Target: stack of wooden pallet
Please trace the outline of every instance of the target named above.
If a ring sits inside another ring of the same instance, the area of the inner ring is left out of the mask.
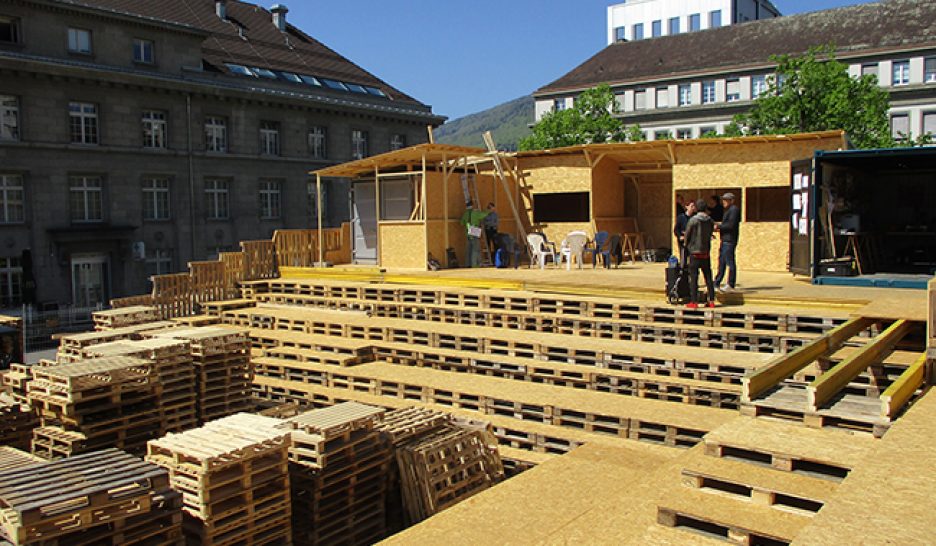
[[[159,319],[157,308],[149,306],[132,306],[126,307],[94,312],[92,316],[96,331],[106,331],[124,327],[154,322]]]
[[[158,409],[161,391],[161,386],[149,361],[128,357],[112,357],[87,360],[72,364],[36,367],[32,369],[33,378],[28,385],[29,404],[39,412],[42,426],[33,431],[32,453],[49,459],[72,456],[76,454],[111,447],[142,453],[148,440],[157,437],[161,429],[161,417]]]
[[[415,437],[397,448],[396,455],[400,471],[404,505],[409,522],[417,523],[469,497],[494,485],[504,478],[504,470],[495,444],[491,445],[492,435],[472,425],[467,426],[452,423],[420,436]]]
[[[386,537],[385,505],[386,479],[391,459],[390,447],[376,427],[384,413],[384,409],[357,403],[346,403],[327,408],[312,410],[286,420],[283,426],[292,429],[290,450],[293,511],[294,544],[370,544]]]
[[[82,353],[88,357],[110,357],[125,356],[143,359],[151,363],[161,385],[159,409],[161,420],[161,435],[171,432],[180,432],[197,426],[195,372],[193,367],[190,342],[183,340],[153,338],[153,339],[118,341],[87,347]]]
[[[29,450],[33,430],[39,425],[39,420],[37,415],[30,406],[23,404],[18,397],[14,397],[7,393],[0,393],[0,445]]]
[[[275,428],[281,424],[281,420],[248,414],[238,414],[208,423],[203,427],[151,441],[148,446],[148,460],[169,470],[172,487],[183,494],[184,532],[190,544],[220,545],[235,544],[273,544],[288,543],[290,535],[290,497],[288,463],[288,430]]]
[[[169,488],[169,479],[165,470],[115,449],[111,449],[58,461],[14,466],[0,472],[0,543],[40,545],[110,545],[179,544],[181,540],[181,496]]]
[[[0,472],[3,472],[37,463],[44,463],[44,460],[25,451],[5,445],[0,446]]]
[[[11,363],[10,368],[5,374],[2,374],[2,384],[13,398],[16,401],[23,404],[27,404],[27,382],[31,379],[30,366],[23,364]]]
[[[62,336],[56,355],[56,361],[60,363],[76,362],[85,358],[82,350],[91,346],[115,341],[141,339],[144,332],[163,329],[174,326],[174,322],[164,321],[154,321],[145,323],[102,331],[87,332]]]
[[[203,423],[229,415],[248,410],[252,407],[251,395],[252,367],[250,356],[250,343],[245,333],[237,329],[213,326],[209,327],[175,328],[151,334],[159,339],[173,339],[188,341],[191,347],[192,363],[195,371],[196,407],[199,423]]]

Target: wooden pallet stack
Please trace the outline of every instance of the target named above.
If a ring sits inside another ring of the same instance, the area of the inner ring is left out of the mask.
[[[85,358],[83,350],[91,346],[116,341],[141,339],[145,332],[158,330],[172,327],[175,323],[168,321],[153,321],[150,322],[103,331],[97,331],[74,334],[61,337],[56,356],[56,362],[61,363],[75,362]]]
[[[207,424],[203,427],[171,435],[149,442],[147,460],[168,469],[172,487],[182,493],[184,518],[183,528],[188,544],[218,545],[239,544],[289,544],[291,534],[290,517],[291,511],[288,464],[289,430],[278,428],[281,420],[248,414],[236,414]]]
[[[312,410],[286,420],[283,426],[292,430],[290,451],[293,512],[293,541],[295,545],[342,544],[370,544],[386,537],[385,503],[386,479],[391,459],[390,447],[376,427],[384,413],[384,409],[357,403],[345,403],[322,409]]]
[[[3,472],[37,463],[41,463],[46,462],[41,458],[33,455],[29,452],[6,445],[0,446],[0,472]]]
[[[161,419],[160,436],[173,432],[180,432],[197,426],[195,369],[192,363],[191,344],[185,340],[163,339],[150,339],[118,341],[89,347],[83,350],[84,355],[91,358],[127,356],[147,360],[153,367],[161,385],[159,408]]]
[[[111,357],[83,361],[71,364],[35,367],[31,370],[33,377],[28,386],[29,404],[38,411],[42,426],[33,430],[32,453],[48,459],[71,456],[99,449],[115,447],[134,453],[142,453],[148,440],[159,436],[161,429],[159,406],[161,387],[150,361],[129,357]]]
[[[169,488],[169,478],[165,470],[115,449],[110,449],[57,461],[28,464],[10,467],[0,472],[0,542],[18,545],[50,546],[121,545],[181,545],[181,496]]]
[[[23,403],[19,398],[6,393],[0,393],[0,445],[29,450],[32,437],[32,432],[39,424],[38,414],[28,405]]]
[[[238,329],[211,326],[207,327],[177,328],[151,334],[158,339],[175,339],[190,342],[192,361],[195,370],[196,406],[198,420],[201,424],[236,413],[250,410],[252,406],[251,394],[253,371],[250,355],[250,343],[245,333]]]
[[[25,364],[11,363],[9,370],[0,377],[2,384],[12,398],[16,401],[22,404],[27,404],[27,382],[31,379],[30,366]]]
[[[149,306],[131,306],[115,309],[98,311],[91,314],[96,331],[107,331],[119,328],[154,322],[159,319],[157,308]]]
[[[473,425],[465,426],[452,423],[406,442],[397,448],[396,454],[401,476],[404,506],[409,522],[417,523],[477,493],[493,486],[504,478],[504,469],[495,443],[491,445],[491,435]]]

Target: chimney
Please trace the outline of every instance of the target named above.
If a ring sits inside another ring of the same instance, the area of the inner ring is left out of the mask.
[[[279,31],[284,32],[286,31],[286,15],[288,12],[288,8],[282,4],[275,4],[271,8],[273,24],[276,26]]]
[[[227,20],[226,11],[226,4],[227,4],[226,0],[216,0],[215,3],[216,11],[216,15],[222,20]]]

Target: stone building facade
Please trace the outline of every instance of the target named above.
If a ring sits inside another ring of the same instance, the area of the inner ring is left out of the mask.
[[[315,193],[310,191],[310,170],[426,141],[426,128],[443,122],[431,108],[382,81],[289,24],[283,5],[271,11],[243,2],[203,0],[0,0],[0,305],[19,304],[32,269],[38,303],[93,305],[108,299],[148,291],[148,275],[184,270],[187,262],[214,258],[219,251],[237,250],[239,241],[270,237],[275,228],[309,228],[316,223]],[[336,181],[326,183],[324,225],[334,226],[349,219],[348,187]]]

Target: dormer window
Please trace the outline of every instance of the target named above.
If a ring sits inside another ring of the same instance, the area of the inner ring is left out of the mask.
[[[73,53],[86,54],[91,54],[92,52],[91,31],[84,29],[68,28],[68,51]]]
[[[11,17],[0,15],[0,43],[10,43],[17,44],[21,42],[20,23],[19,19]]]
[[[133,52],[134,62],[144,64],[154,64],[154,42],[150,40],[140,39],[134,39],[133,48]]]

